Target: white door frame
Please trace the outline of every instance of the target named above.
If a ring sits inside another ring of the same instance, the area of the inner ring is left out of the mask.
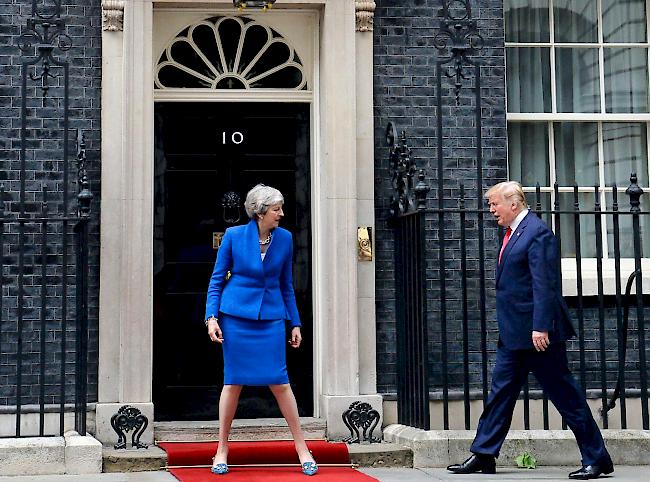
[[[311,115],[312,228],[314,340],[314,371],[315,415],[327,419],[329,437],[339,437],[347,432],[341,421],[341,414],[352,400],[368,401],[381,413],[381,398],[375,390],[374,292],[374,263],[360,266],[357,257],[357,224],[373,218],[372,192],[357,186],[372,184],[372,142],[366,119],[361,140],[357,117],[358,90],[355,33],[355,3],[348,0],[283,0],[272,13],[280,15],[283,6],[317,12],[319,23]],[[98,400],[96,412],[97,438],[108,444],[115,438],[109,419],[125,403],[139,409],[153,422],[152,384],[153,190],[154,138],[153,121],[154,93],[153,85],[154,49],[154,0],[133,0],[126,2],[105,2],[104,12],[120,3],[124,9],[124,30],[105,28],[103,33],[102,94],[102,178]],[[233,12],[228,1],[216,6],[190,0],[156,0],[156,9],[172,2],[178,8],[200,7]],[[146,442],[154,439],[151,423],[141,439]],[[195,92],[178,94],[178,100],[191,100]],[[372,106],[372,82],[364,86]],[[213,99],[227,100],[230,93],[218,93]],[[367,112],[368,99],[365,95],[363,112]],[[363,166],[359,165],[359,153],[363,153]]]

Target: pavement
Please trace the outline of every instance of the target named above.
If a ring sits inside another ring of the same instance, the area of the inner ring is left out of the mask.
[[[470,475],[454,475],[441,468],[409,469],[403,468],[364,468],[360,470],[382,482],[426,482],[437,481],[460,482],[486,482],[510,480],[551,481],[567,481],[569,472],[574,470],[578,467],[561,467],[543,466],[533,470],[529,469],[505,468],[498,467],[495,475],[474,474]],[[165,472],[133,472],[129,473],[110,473],[91,475],[58,475],[36,476],[0,476],[0,482],[175,482],[176,478]],[[616,466],[614,473],[600,479],[620,482],[637,482],[649,480],[650,466]],[[228,476],[219,476],[226,482]],[[318,481],[317,475],[313,482]]]

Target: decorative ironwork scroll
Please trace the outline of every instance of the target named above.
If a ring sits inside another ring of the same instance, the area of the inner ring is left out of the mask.
[[[479,53],[484,44],[484,39],[479,33],[476,20],[472,18],[471,0],[442,0],[442,7],[440,11],[441,23],[440,31],[434,36],[434,45],[441,53],[436,61],[437,103],[437,143],[438,209],[439,275],[440,294],[442,301],[439,308],[441,353],[441,365],[443,392],[443,427],[448,430],[449,424],[447,381],[448,372],[446,348],[447,344],[447,309],[445,300],[446,280],[446,261],[444,257],[445,232],[444,201],[445,194],[444,169],[444,154],[442,80],[443,76],[452,79],[456,104],[460,106],[460,95],[465,81],[473,77],[475,142],[476,150],[476,193],[477,207],[483,203],[483,172],[481,119],[481,72],[479,60],[471,57]],[[486,322],[484,256],[483,250],[479,248],[478,257],[481,328],[483,391],[484,399],[487,399],[487,393]],[[479,246],[483,246],[484,230],[483,210],[477,210],[477,233]]]
[[[70,347],[68,336],[72,320],[76,323],[74,380],[75,430],[82,435],[86,435],[88,331],[88,228],[92,196],[87,175],[85,142],[82,135],[78,135],[78,176],[77,209],[70,210],[70,139],[70,63],[64,54],[72,48],[72,40],[66,32],[65,10],[61,0],[31,0],[31,14],[21,32],[17,45],[21,52],[20,137],[19,195],[17,212],[18,216],[3,220],[3,224],[16,223],[18,236],[17,251],[16,375],[16,438],[21,436],[21,417],[24,388],[22,384],[23,366],[23,341],[21,333],[36,326],[26,315],[27,311],[36,300],[25,288],[25,266],[31,252],[41,251],[41,280],[36,277],[29,284],[41,282],[40,323],[41,333],[39,387],[39,436],[45,435],[45,386],[57,385],[59,412],[59,432],[62,436],[65,429],[66,405],[68,401],[67,386]],[[35,161],[45,161],[56,165],[42,182],[43,197],[40,210],[40,220],[31,215],[37,212],[26,184],[31,171],[45,169]],[[76,256],[74,285],[71,281],[69,253],[70,227],[73,227]],[[51,289],[57,291],[57,319],[50,319],[52,308],[46,292]],[[46,326],[61,333],[57,348],[55,342],[46,343]],[[57,146],[46,150],[29,146],[39,140],[41,135]],[[76,310],[71,321],[68,306],[69,292],[73,285],[75,292]],[[57,359],[59,375],[58,381],[51,366],[45,373],[46,358]],[[33,129],[44,117],[52,127]],[[25,233],[35,233],[40,230],[40,247],[34,247],[36,237]],[[47,274],[55,264],[60,276]],[[58,353],[45,353],[54,348]],[[57,187],[48,191],[48,184]],[[60,150],[62,155],[54,154],[55,150]],[[57,239],[56,244],[51,243],[55,235]],[[47,111],[40,115],[44,107]]]
[[[65,21],[61,16],[61,0],[52,0],[53,5],[37,5],[36,0],[32,4],[32,15],[27,21],[27,28],[18,39],[18,46],[23,53],[28,54],[35,48],[38,54],[36,58],[23,65],[34,65],[41,64],[41,73],[33,72],[29,75],[32,81],[40,80],[44,96],[50,87],[50,80],[58,77],[51,73],[52,65],[61,66],[65,65],[53,57],[53,52],[56,48],[63,52],[69,50],[72,46],[71,38],[65,33]]]
[[[354,401],[342,415],[343,422],[350,431],[350,437],[345,438],[343,442],[350,443],[362,443],[362,441],[370,443],[380,443],[380,439],[372,436],[373,432],[380,420],[380,416],[378,411],[372,408],[368,402]]]
[[[125,432],[129,432],[133,429],[132,440],[132,448],[148,448],[148,445],[140,442],[140,438],[148,426],[148,418],[142,414],[140,410],[134,407],[128,405],[124,405],[111,418],[111,424],[113,428],[118,435],[118,441],[114,448],[117,449],[126,449],[126,436]]]
[[[89,183],[86,166],[86,149],[85,136],[81,130],[77,130],[77,144],[78,182],[78,193],[77,197],[78,201],[78,215],[81,217],[88,217],[90,214],[93,195],[89,188]]]
[[[391,214],[394,218],[399,215],[414,211],[415,207],[413,185],[413,177],[416,171],[416,164],[411,155],[411,150],[408,144],[405,131],[403,131],[397,140],[396,130],[392,122],[389,122],[386,131],[386,136],[388,144],[390,148],[389,155],[389,163],[391,174],[391,181],[393,193],[391,197]]]
[[[457,105],[460,101],[460,94],[464,80],[468,79],[466,67],[475,64],[468,57],[477,53],[483,48],[484,40],[478,31],[477,23],[472,17],[470,0],[443,0],[441,27],[440,31],[434,36],[434,45],[439,50],[450,49],[452,64],[445,71],[446,76],[454,79],[454,91]]]

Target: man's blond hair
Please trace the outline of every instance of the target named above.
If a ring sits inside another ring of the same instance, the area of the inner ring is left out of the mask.
[[[488,199],[493,195],[500,194],[506,199],[513,199],[516,203],[524,208],[528,208],[528,206],[523,189],[520,183],[515,181],[505,181],[497,184],[491,187],[485,194],[485,198]]]

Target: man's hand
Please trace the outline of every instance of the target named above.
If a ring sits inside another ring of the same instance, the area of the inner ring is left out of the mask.
[[[548,331],[541,332],[539,331],[532,331],[532,341],[535,348],[538,352],[546,350],[550,344],[550,341],[548,335]]]

